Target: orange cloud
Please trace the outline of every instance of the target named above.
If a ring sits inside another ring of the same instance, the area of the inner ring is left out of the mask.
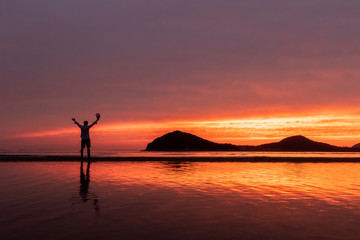
[[[285,137],[301,134],[315,140],[322,141],[343,146],[350,146],[356,143],[360,142],[360,115],[318,114],[320,115],[303,116],[255,117],[251,117],[240,119],[222,119],[206,121],[202,120],[194,120],[154,122],[136,122],[130,123],[118,122],[106,124],[99,124],[94,127],[91,132],[92,137],[98,140],[99,144],[119,146],[124,145],[130,145],[135,146],[139,149],[144,149],[147,143],[157,137],[170,131],[181,130],[195,134],[213,141],[239,144],[260,144],[268,142],[277,141]],[[68,128],[56,129],[49,131],[30,132],[13,136],[12,138],[40,138],[45,140],[56,135],[59,138],[71,138],[80,132],[75,126]]]

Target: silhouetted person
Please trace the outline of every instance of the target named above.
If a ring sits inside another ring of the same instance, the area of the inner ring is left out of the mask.
[[[73,117],[72,119],[74,122],[74,124],[77,124],[81,130],[81,148],[80,152],[81,154],[81,158],[83,158],[83,151],[86,145],[87,149],[88,158],[90,158],[90,150],[91,144],[90,140],[89,129],[96,124],[100,118],[100,114],[98,113],[96,114],[97,120],[95,121],[90,125],[88,125],[88,121],[84,121],[84,125],[79,124]]]

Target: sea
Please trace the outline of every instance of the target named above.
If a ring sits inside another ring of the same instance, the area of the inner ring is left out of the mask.
[[[239,158],[248,157],[252,158],[257,157],[276,157],[283,158],[292,157],[317,158],[315,157],[324,158],[360,158],[360,152],[279,152],[273,151],[269,152],[241,151],[171,151],[155,151],[133,150],[110,150],[105,151],[92,151],[92,157],[172,157],[176,158],[177,157],[181,158],[188,157],[212,157],[226,158],[241,157]],[[47,150],[27,151],[29,150],[21,151],[12,151],[0,150],[0,155],[16,155],[39,156],[79,156],[79,151],[51,151]],[[85,157],[86,155],[86,151],[84,151]]]
[[[0,162],[0,235],[2,240],[21,239],[167,239],[175,240],[244,239],[319,239],[358,240],[360,235],[360,163],[354,162],[304,162],[300,163],[288,162],[198,162],[186,161],[186,156],[203,155],[225,158],[234,154],[269,154],[278,155],[325,156],[329,157],[328,153],[296,153],[223,153],[219,152],[197,153],[149,153],[160,156],[175,156],[171,161],[122,161],[112,162],[100,161],[88,163],[57,161],[32,161]],[[340,156],[358,157],[357,153],[331,153],[333,157]],[[145,152],[137,152],[142,156]]]

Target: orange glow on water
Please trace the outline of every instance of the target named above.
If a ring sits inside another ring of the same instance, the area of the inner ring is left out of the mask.
[[[283,200],[304,199],[314,198],[336,205],[346,205],[351,202],[360,200],[354,183],[360,182],[359,167],[358,163],[307,163],[303,164],[293,163],[210,163],[188,162],[156,162],[134,163],[128,162],[120,163],[94,163],[92,167],[92,178],[115,184],[138,185],[157,187],[175,188],[182,193],[192,189],[212,195],[219,195],[228,192],[245,196],[251,199],[258,199],[262,200],[269,199]]]

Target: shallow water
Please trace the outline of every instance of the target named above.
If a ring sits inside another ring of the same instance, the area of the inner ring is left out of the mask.
[[[0,162],[1,173],[0,178],[0,239],[241,239],[360,239],[360,163],[291,163],[177,162],[96,162],[91,164],[89,175],[90,181],[86,182],[86,164],[80,181],[80,162]]]
[[[360,158],[360,152],[256,152],[252,151],[248,152],[244,151],[178,151],[165,152],[167,151],[150,151],[128,150],[115,151],[98,151],[94,150],[96,151],[92,151],[92,156],[95,157],[174,157],[172,158],[181,157],[219,157],[223,158],[232,157],[280,157],[284,158],[289,157],[316,158]],[[50,156],[79,156],[79,151],[74,152],[70,151],[63,152],[43,151],[32,151],[34,152],[20,151],[11,152],[5,151],[0,151],[0,154],[5,155],[15,155]]]

